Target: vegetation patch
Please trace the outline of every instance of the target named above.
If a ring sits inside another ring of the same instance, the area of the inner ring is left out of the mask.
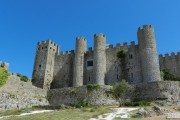
[[[71,104],[72,107],[80,108],[87,107],[93,106],[92,105],[82,100],[83,101],[79,101],[79,102],[75,104]]]
[[[77,109],[73,108],[67,109],[60,109],[53,112],[38,114],[31,115],[18,117],[13,116],[9,118],[5,119],[12,120],[87,120],[91,118],[95,118],[100,115],[106,113],[110,112],[112,107],[113,106],[99,106],[97,107],[94,106],[90,107]],[[19,111],[17,110],[15,111],[13,112],[15,112]]]
[[[162,70],[161,72],[161,76],[164,80],[169,81],[180,81],[180,77],[178,77],[174,75],[169,72],[167,71],[169,70]]]
[[[10,74],[7,69],[8,68],[3,67],[0,67],[0,87],[4,85],[5,84],[7,80],[10,75]]]
[[[96,84],[89,84],[86,86],[88,91],[91,91],[100,89],[100,85]]]
[[[30,81],[29,80],[28,77],[19,73],[17,73],[17,76],[20,77],[20,80],[26,82]]]
[[[71,88],[73,89],[70,89],[69,93],[72,95],[76,95],[77,93],[77,89],[75,88]]]
[[[126,92],[128,87],[128,83],[124,80],[122,80],[122,81],[114,84],[113,87],[113,91],[112,92],[115,98],[119,99],[119,97],[122,97],[120,96]]]
[[[117,52],[117,57],[120,59],[124,59],[126,56],[126,52],[125,54],[124,50],[121,50]]]
[[[150,104],[152,103],[143,101],[140,101],[136,102],[126,102],[125,101],[124,106],[130,107],[143,106],[150,106]]]

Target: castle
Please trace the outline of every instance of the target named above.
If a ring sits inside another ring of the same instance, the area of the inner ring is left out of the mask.
[[[143,28],[139,27],[137,31],[138,42],[137,46],[133,40],[129,46],[126,42],[122,45],[118,44],[115,46],[112,45],[106,46],[106,36],[101,33],[94,35],[94,51],[91,46],[86,52],[87,40],[83,37],[76,37],[76,47],[75,51],[73,50],[59,53],[60,47],[56,44],[50,40],[38,42],[37,46],[32,79],[32,83],[36,86],[45,89],[51,89],[67,87],[76,87],[91,84],[107,85],[111,85],[123,79],[127,80],[131,84],[136,84],[146,82],[161,81],[160,73],[160,69],[167,69],[171,72],[175,73],[176,75],[180,75],[180,52],[176,56],[173,52],[172,56],[166,55],[164,58],[161,54],[158,60],[154,30],[153,26],[144,25]],[[116,56],[119,51],[124,51],[126,55],[123,61]]]

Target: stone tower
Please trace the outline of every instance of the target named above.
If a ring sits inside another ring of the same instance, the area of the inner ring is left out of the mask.
[[[93,71],[95,83],[100,85],[104,85],[105,76],[106,72],[106,39],[105,35],[104,35],[101,33],[97,34],[95,34],[94,37],[94,64]]]
[[[143,82],[148,82],[159,81],[161,80],[160,76],[160,72],[158,59],[156,45],[155,39],[154,30],[153,26],[144,25],[143,28],[139,28],[137,34],[138,36],[139,50],[140,55],[141,63],[142,76]]]
[[[33,85],[34,85],[41,88],[46,89],[50,89],[50,85],[53,79],[54,63],[55,59],[55,55],[58,54],[59,50],[59,46],[54,43],[50,40],[46,40],[48,41],[38,42],[36,51],[35,62],[33,71],[32,80]]]
[[[73,77],[74,75],[73,80],[73,85],[74,87],[83,86],[83,75],[84,71],[83,73],[84,69],[83,71],[84,65],[84,54],[86,51],[86,39],[83,37],[77,37],[76,40],[76,48],[75,57],[74,68]]]

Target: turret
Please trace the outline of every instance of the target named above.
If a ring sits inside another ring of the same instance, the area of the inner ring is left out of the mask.
[[[75,57],[74,68],[73,77],[74,75],[73,80],[73,86],[75,87],[82,86],[83,84],[83,73],[84,69],[83,71],[84,65],[84,54],[86,51],[86,39],[83,37],[80,37],[76,38],[76,46]]]
[[[143,82],[144,82],[160,81],[161,80],[160,76],[160,72],[158,58],[156,46],[156,44],[154,32],[154,28],[150,25],[151,26],[145,25],[144,24],[143,28],[139,28],[137,34],[138,36],[139,50],[141,62],[141,66]]]
[[[53,73],[54,67],[55,55],[59,53],[59,46],[55,44],[55,43],[50,40],[46,40],[48,41],[38,42],[37,46],[35,59],[33,73],[32,77],[32,81],[33,85],[34,85],[41,88],[46,89],[50,89],[50,85],[53,79]]]
[[[105,35],[104,35],[101,33],[97,34],[95,34],[94,37],[94,66],[93,70],[95,83],[100,85],[104,85],[105,76],[106,70],[106,51],[105,53],[106,47],[106,39]]]

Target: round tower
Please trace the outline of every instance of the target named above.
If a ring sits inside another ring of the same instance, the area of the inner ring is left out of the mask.
[[[73,74],[74,72],[73,79],[73,86],[75,87],[82,86],[83,84],[83,76],[84,60],[84,54],[86,51],[86,39],[83,37],[77,37],[76,40],[76,48],[75,57],[74,66],[74,70]]]
[[[141,62],[141,67],[143,82],[148,82],[159,81],[161,80],[160,73],[158,58],[156,46],[155,36],[154,34],[154,30],[153,26],[144,25],[143,28],[139,28],[137,34],[138,36],[139,50]]]
[[[106,70],[106,39],[105,35],[104,35],[101,33],[97,34],[95,34],[94,37],[94,66],[93,70],[95,83],[100,85],[104,85],[105,76]]]

